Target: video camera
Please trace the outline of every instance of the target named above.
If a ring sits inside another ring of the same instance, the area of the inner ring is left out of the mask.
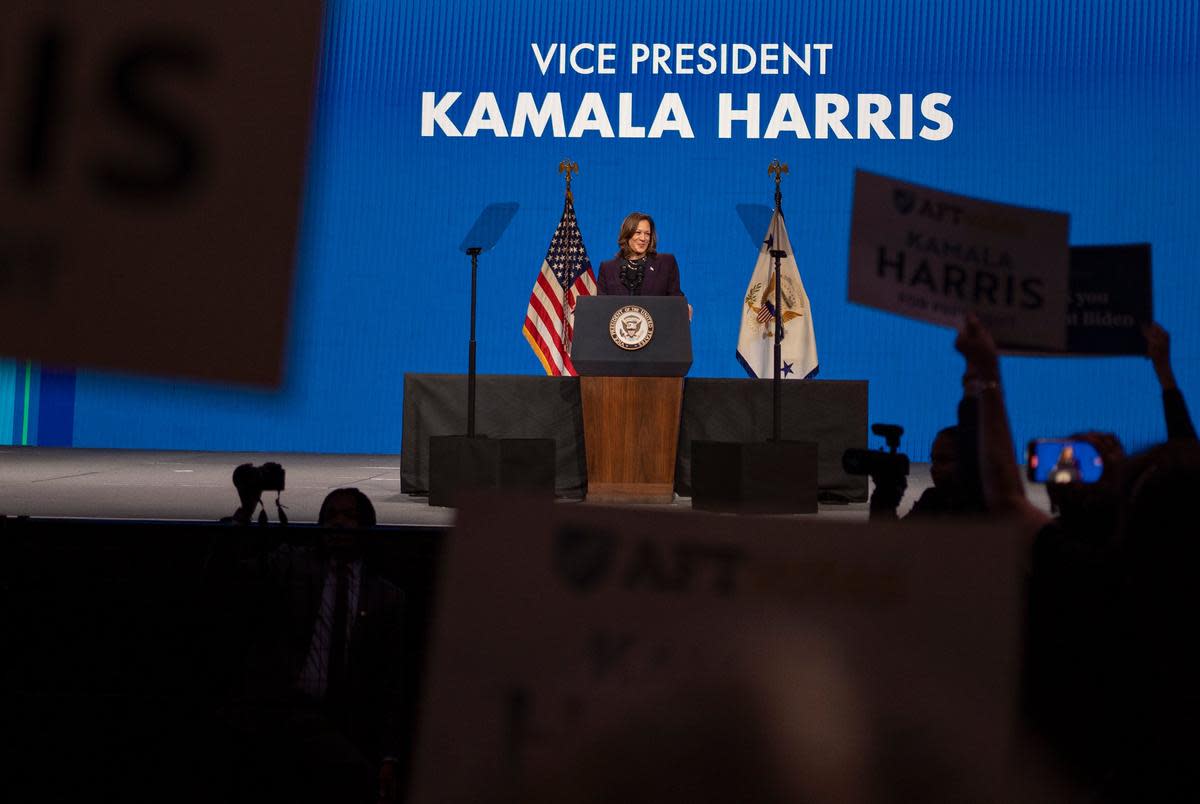
[[[903,431],[902,427],[897,425],[877,423],[872,425],[871,432],[884,438],[889,451],[852,448],[845,450],[842,457],[843,469],[850,475],[868,475],[873,478],[886,477],[905,477],[909,474],[910,464],[908,456],[897,451]]]

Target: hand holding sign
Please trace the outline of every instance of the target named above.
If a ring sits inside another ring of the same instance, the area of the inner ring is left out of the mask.
[[[1165,390],[1177,387],[1170,359],[1170,336],[1164,328],[1155,321],[1142,326],[1142,332],[1147,344],[1146,355],[1150,360],[1161,386]]]
[[[955,340],[955,349],[963,355],[967,362],[966,371],[975,381],[986,383],[999,381],[999,373],[997,349],[992,337],[976,315],[969,313],[965,316],[964,324]]]

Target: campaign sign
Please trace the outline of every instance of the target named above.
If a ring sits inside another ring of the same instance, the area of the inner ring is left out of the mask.
[[[273,0],[248,4],[224,0],[176,3],[112,0],[108,2],[5,3],[0,9],[0,247],[0,352],[57,364],[273,385],[281,381],[321,12],[319,0]]]
[[[849,301],[937,324],[958,327],[965,312],[975,311],[1000,346],[1062,350],[1066,345],[1069,215],[993,202],[949,193],[862,171],[856,171],[849,252]]]
[[[1070,248],[1070,293],[1067,317],[1068,324],[1067,353],[1083,355],[1144,355],[1147,349],[1141,329],[1142,325],[1153,321],[1151,266],[1151,248],[1148,243],[1110,246],[1079,246]]]
[[[1066,347],[1061,350],[1038,348],[1007,348],[1006,353],[1029,356],[1080,356],[1145,355],[1146,347],[1142,326],[1153,321],[1151,269],[1151,248],[1148,243],[1110,246],[1074,246],[1070,248],[1070,265]]]
[[[575,786],[573,800],[633,800],[607,785],[653,783],[625,775],[669,773],[672,785],[705,778],[705,756],[737,785],[758,774],[747,769],[763,754],[780,749],[780,767],[800,774],[778,783],[795,794],[779,800],[870,800],[804,788],[814,777],[848,780],[904,784],[890,774],[918,773],[915,756],[939,757],[933,778],[944,783],[947,767],[958,767],[967,779],[1003,780],[1014,731],[1019,601],[1019,542],[1001,527],[979,525],[866,527],[865,523],[730,518],[713,515],[638,511],[491,498],[463,507],[443,554],[410,801],[563,800],[546,792],[555,777]],[[720,800],[761,800],[746,787]],[[914,792],[910,800],[934,800],[945,791]]]

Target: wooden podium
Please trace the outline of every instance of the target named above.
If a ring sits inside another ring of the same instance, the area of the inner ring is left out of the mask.
[[[586,500],[592,502],[629,503],[672,503],[676,456],[682,400],[683,377],[589,377],[580,378],[588,482]]]
[[[576,310],[572,361],[580,377],[587,473],[587,501],[611,503],[672,503],[675,468],[682,403],[683,378],[692,363],[690,332],[686,301],[683,297],[647,297],[603,296],[580,298]],[[624,311],[629,307],[640,307],[650,324],[649,328],[636,311],[631,319]],[[645,343],[635,348],[621,347],[619,338]],[[620,332],[627,318],[631,329]]]

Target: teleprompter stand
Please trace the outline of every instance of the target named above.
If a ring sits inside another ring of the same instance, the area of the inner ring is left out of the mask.
[[[772,435],[768,441],[741,442],[692,441],[692,508],[701,510],[784,514],[817,513],[817,476],[818,446],[816,442],[783,440],[782,435],[782,300],[781,261],[788,256],[769,230],[765,242],[775,275],[773,376],[772,383]],[[771,211],[766,207],[742,206],[738,211],[754,243],[761,248],[758,232],[763,230],[762,221],[772,219]],[[787,165],[774,160],[768,169],[775,179],[775,211],[782,216],[780,178],[789,171]]]
[[[487,205],[459,247],[471,260],[470,309],[470,330],[467,383],[467,430],[465,435],[431,437],[429,441],[430,470],[429,504],[435,506],[454,506],[462,492],[481,489],[503,489],[520,490],[526,494],[553,497],[555,485],[555,443],[553,439],[527,439],[493,438],[476,433],[476,314],[478,257],[497,243],[517,210],[517,203]]]

